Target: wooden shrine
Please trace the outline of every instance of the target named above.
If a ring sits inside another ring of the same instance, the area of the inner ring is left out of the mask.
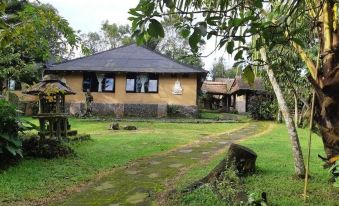
[[[37,115],[32,118],[39,118],[40,127],[40,131],[39,133],[42,138],[48,137],[51,138],[56,138],[60,140],[63,138],[66,138],[69,133],[76,133],[76,131],[69,132],[70,126],[68,123],[68,118],[69,114],[66,112],[65,103],[65,95],[71,95],[75,94],[69,86],[65,83],[60,80],[57,76],[53,75],[46,75],[43,80],[36,84],[31,87],[22,93],[39,96],[39,110]]]

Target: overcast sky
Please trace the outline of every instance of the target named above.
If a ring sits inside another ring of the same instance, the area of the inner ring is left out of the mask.
[[[49,3],[53,5],[59,12],[59,14],[69,21],[70,25],[76,30],[80,30],[85,33],[91,31],[100,31],[101,24],[105,19],[112,23],[125,24],[131,24],[127,18],[129,17],[128,10],[134,7],[138,4],[139,0],[39,0],[43,3]],[[210,70],[213,64],[215,58],[223,55],[225,53],[223,51],[219,51],[214,53],[208,57],[203,58],[205,65],[205,69]],[[214,47],[215,41],[209,41],[205,47],[203,54],[208,54],[212,51]],[[227,54],[225,58],[229,59]]]

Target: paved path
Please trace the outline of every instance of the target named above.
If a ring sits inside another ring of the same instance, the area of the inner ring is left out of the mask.
[[[245,127],[231,132],[227,132],[216,136],[202,137],[200,141],[190,145],[186,145],[165,153],[138,160],[127,167],[123,167],[116,169],[113,173],[86,187],[81,192],[75,193],[55,205],[74,206],[108,206],[135,205],[154,205],[156,193],[164,190],[169,181],[178,178],[179,174],[200,161],[207,155],[212,155],[224,150],[233,142],[246,137],[257,134],[265,129],[262,123],[251,123]]]

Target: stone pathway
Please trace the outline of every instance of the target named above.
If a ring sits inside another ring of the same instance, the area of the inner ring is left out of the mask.
[[[177,177],[180,172],[198,163],[202,160],[210,155],[216,154],[222,150],[224,150],[233,142],[249,136],[257,134],[265,129],[262,123],[254,122],[245,127],[232,132],[228,132],[214,136],[202,137],[199,142],[183,146],[169,152],[162,154],[153,156],[135,161],[135,162],[127,167],[122,167],[117,169],[111,174],[88,186],[80,192],[72,194],[64,200],[54,205],[75,206],[110,206],[133,205],[154,205],[156,193],[165,189],[166,183]]]

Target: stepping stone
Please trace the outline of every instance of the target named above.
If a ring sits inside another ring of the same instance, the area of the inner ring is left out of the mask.
[[[158,161],[151,161],[150,164],[153,165],[157,165],[161,163]]]
[[[105,182],[100,185],[94,188],[96,191],[101,191],[114,188],[114,185],[109,182]]]
[[[207,152],[202,152],[203,156],[204,155],[211,153],[209,152],[205,151]]]
[[[140,172],[136,170],[128,170],[124,173],[132,175],[135,175]]]
[[[134,204],[138,204],[144,202],[147,197],[149,196],[148,193],[140,193],[139,192],[135,193],[135,194],[128,197],[126,201],[128,202],[126,203]]]
[[[177,156],[174,155],[172,155],[168,157],[174,158]]]
[[[154,178],[159,177],[159,174],[155,173],[150,173],[152,174],[146,175],[150,178]]]
[[[225,145],[230,143],[227,141],[222,141],[217,143],[220,143],[218,144]]]
[[[179,152],[184,153],[191,153],[192,151],[192,149],[181,149],[183,150],[179,150]]]
[[[114,203],[109,205],[107,206],[120,206],[120,204],[118,203]]]
[[[170,166],[168,167],[174,168],[178,168],[182,166],[183,166],[183,164],[177,163],[175,164],[168,165]]]
[[[200,159],[198,158],[193,157],[190,159],[195,160]]]

